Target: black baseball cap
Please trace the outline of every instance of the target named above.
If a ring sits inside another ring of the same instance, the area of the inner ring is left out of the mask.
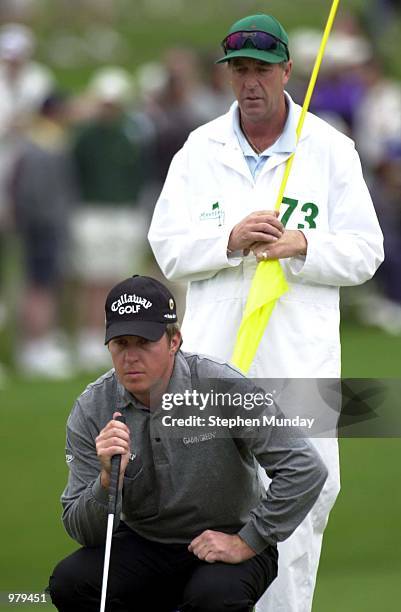
[[[105,307],[106,323],[105,345],[115,337],[126,335],[133,335],[142,337],[152,341],[158,341],[165,333],[167,324],[177,322],[176,305],[174,297],[162,283],[151,277],[135,275],[114,286],[107,296]]]

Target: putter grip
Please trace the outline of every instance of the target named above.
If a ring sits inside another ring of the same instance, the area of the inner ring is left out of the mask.
[[[118,489],[119,477],[121,462],[121,454],[115,454],[111,459],[111,470],[109,490],[108,501],[108,514],[115,514],[118,494]],[[126,420],[124,416],[118,416],[114,419],[125,424]]]

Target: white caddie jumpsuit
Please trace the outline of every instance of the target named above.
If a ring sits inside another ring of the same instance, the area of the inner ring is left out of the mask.
[[[371,278],[383,259],[383,238],[371,199],[362,174],[359,158],[352,141],[322,120],[308,113],[279,216],[289,229],[302,229],[308,241],[307,256],[280,260],[291,290],[278,300],[248,375],[257,378],[336,378],[340,376],[339,287],[361,284]],[[255,256],[227,256],[227,244],[232,227],[253,211],[273,210],[282,178],[288,154],[276,154],[268,159],[255,181],[252,177],[233,128],[233,113],[238,112],[235,102],[228,113],[194,131],[174,158],[155,210],[149,234],[149,240],[159,265],[168,279],[189,281],[183,327],[184,349],[207,354],[229,361],[256,266]],[[279,545],[279,575],[258,604],[257,612],[310,612],[324,528],[340,487],[337,439],[332,437],[312,439],[329,469],[329,477],[318,501],[306,518],[286,541]],[[300,107],[295,105],[295,112],[300,113]]]

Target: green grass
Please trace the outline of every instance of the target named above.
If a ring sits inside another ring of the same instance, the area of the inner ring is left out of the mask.
[[[342,491],[332,512],[325,536],[314,602],[314,612],[396,612],[401,596],[401,587],[399,579],[401,572],[400,550],[401,544],[399,521],[401,514],[401,496],[399,490],[401,440],[360,440],[341,440]]]
[[[321,571],[319,576],[317,589],[313,608],[313,612],[368,612],[372,611],[389,612],[398,612],[401,593],[399,582],[400,570],[399,566],[395,569],[383,572],[378,569],[370,570],[354,568],[350,573],[342,571],[327,573]]]
[[[401,512],[401,494],[398,484],[401,478],[401,439],[345,439],[340,441],[340,448],[342,475],[342,489],[332,513],[326,530],[314,602],[313,612],[397,612],[401,597],[401,533],[399,527]],[[400,377],[401,338],[395,338],[384,334],[376,329],[366,329],[345,324],[342,336],[343,358],[343,375],[347,377]]]
[[[396,337],[385,334],[378,329],[374,328],[365,328],[345,323],[342,328],[342,373],[344,377],[355,378],[361,377],[384,378],[401,378],[401,337]]]
[[[64,532],[61,524],[59,498],[67,474],[64,458],[64,427],[73,399],[84,387],[84,382],[79,380],[63,383],[33,382],[15,380],[10,382],[0,394],[1,403],[0,420],[2,464],[4,469],[3,476],[2,527],[3,534],[2,551],[6,551],[6,557],[2,559],[0,575],[0,591],[30,589],[39,592],[47,585],[47,577],[52,564],[63,554],[74,546]]]

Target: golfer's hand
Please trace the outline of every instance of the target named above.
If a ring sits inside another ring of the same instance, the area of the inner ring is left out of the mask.
[[[232,251],[243,250],[245,255],[249,253],[251,245],[255,243],[261,243],[266,245],[270,245],[276,242],[282,235],[284,231],[284,227],[277,217],[278,212],[270,211],[258,211],[249,215],[236,225],[233,228],[230,234],[228,245],[228,249]]]
[[[281,238],[273,244],[268,244],[261,242],[251,245],[251,250],[256,257],[258,262],[266,260],[289,258],[300,255],[306,255],[307,251],[307,241],[304,234],[298,230],[285,230]]]
[[[219,561],[231,564],[237,564],[247,560],[256,555],[255,551],[247,545],[245,541],[241,539],[238,535],[231,535],[220,532],[210,530],[206,530],[191,542],[187,549],[201,560],[211,563]]]
[[[100,432],[96,439],[96,449],[101,465],[101,481],[102,487],[108,489],[110,481],[111,465],[111,457],[117,454],[121,454],[120,481],[120,487],[122,486],[123,476],[129,460],[130,454],[130,433],[127,425],[119,421],[114,420],[117,416],[121,416],[121,413],[115,412],[112,419]]]

